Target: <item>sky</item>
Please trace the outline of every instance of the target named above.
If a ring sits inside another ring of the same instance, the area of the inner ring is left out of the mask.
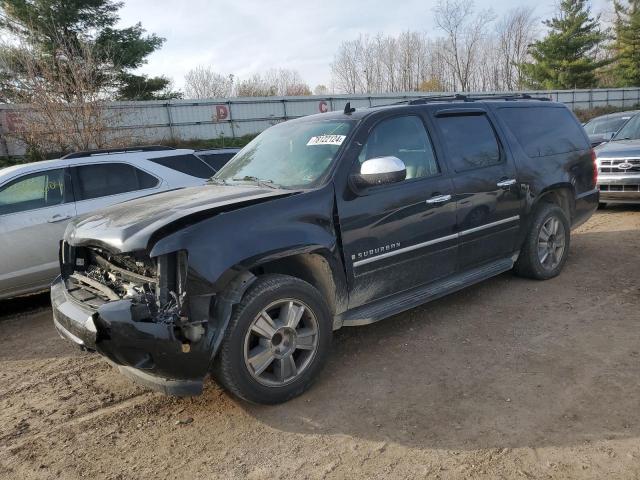
[[[312,89],[318,84],[331,85],[330,65],[341,41],[356,39],[361,34],[373,35],[380,33],[396,35],[405,30],[421,31],[433,37],[440,35],[433,19],[432,9],[437,0],[160,0],[126,0],[120,14],[120,24],[125,27],[141,21],[145,29],[167,39],[161,49],[153,53],[139,72],[154,76],[164,75],[174,80],[174,88],[183,88],[185,73],[198,66],[211,66],[215,71],[241,78],[272,68],[287,68],[297,70]],[[513,7],[532,4],[531,0],[475,0],[476,9],[492,9],[498,16]],[[535,13],[541,19],[548,18],[555,10],[556,0],[542,0],[537,3]],[[592,0],[594,12],[605,11],[611,2],[607,0]]]

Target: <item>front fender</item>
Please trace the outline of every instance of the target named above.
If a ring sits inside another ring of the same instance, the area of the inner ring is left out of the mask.
[[[337,253],[337,238],[333,221],[334,193],[331,184],[322,188],[222,213],[188,226],[157,241],[150,251],[152,257],[181,250],[188,251],[189,270],[211,285],[213,292],[221,291],[236,274],[259,263],[298,253],[305,253],[317,250],[328,250]]]

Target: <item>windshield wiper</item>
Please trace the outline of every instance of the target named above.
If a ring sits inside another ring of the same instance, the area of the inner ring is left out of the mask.
[[[245,182],[250,182],[258,184],[258,185],[274,189],[276,189],[280,187],[274,183],[273,180],[267,179],[261,179],[257,177],[253,176],[245,176],[240,178],[232,178],[232,181]]]
[[[215,177],[210,177],[207,181],[207,183],[212,184],[216,184],[229,185],[227,181],[224,179],[218,178],[214,176]]]

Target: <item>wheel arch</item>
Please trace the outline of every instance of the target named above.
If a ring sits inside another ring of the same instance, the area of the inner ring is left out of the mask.
[[[275,259],[266,259],[255,264],[248,270],[257,277],[266,274],[278,273],[295,277],[307,282],[316,288],[326,300],[332,314],[336,315],[346,310],[348,297],[345,277],[341,263],[336,261],[334,255],[329,251],[321,249],[292,254]]]
[[[533,213],[541,203],[551,203],[560,206],[565,212],[570,223],[571,223],[575,213],[575,188],[569,183],[562,183],[550,186],[544,189],[535,199],[530,209],[529,213]]]

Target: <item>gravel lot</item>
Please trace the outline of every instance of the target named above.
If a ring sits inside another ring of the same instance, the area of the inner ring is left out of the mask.
[[[292,479],[313,478],[640,478],[640,207],[612,207],[597,214],[574,234],[569,261],[561,277],[547,282],[528,281],[506,274],[446,298],[367,327],[337,331],[333,356],[321,378],[309,392],[288,404],[275,407],[255,407],[233,399],[210,381],[203,396],[193,399],[175,399],[148,392],[118,374],[97,356],[78,352],[54,333],[46,295],[0,303],[0,479],[96,478],[119,479],[209,478]]]

